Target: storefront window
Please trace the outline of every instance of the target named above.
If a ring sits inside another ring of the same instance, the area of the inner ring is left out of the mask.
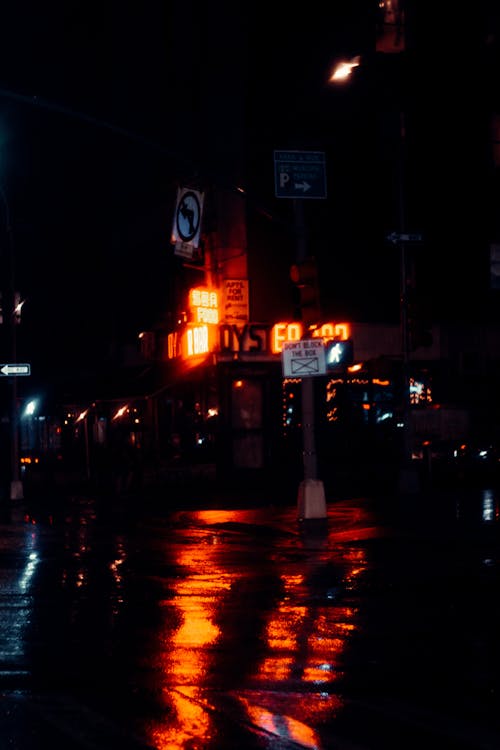
[[[233,463],[236,468],[262,468],[264,459],[262,426],[263,422],[263,404],[262,383],[254,380],[237,379],[232,382],[232,426],[236,430],[245,432],[233,436]]]
[[[235,429],[256,429],[262,427],[262,383],[250,380],[234,380],[232,386],[232,424]]]

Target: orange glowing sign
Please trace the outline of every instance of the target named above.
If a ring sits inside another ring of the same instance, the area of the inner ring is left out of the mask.
[[[189,294],[189,308],[193,315],[193,322],[205,324],[219,324],[219,296],[217,290],[198,287],[190,289]]]
[[[271,351],[274,353],[280,353],[283,347],[283,343],[291,341],[297,341],[301,339],[302,335],[302,323],[293,323],[281,322],[274,325],[272,329],[271,346]]]
[[[182,336],[182,354],[184,358],[195,357],[209,353],[213,348],[213,336],[210,335],[210,328],[207,324],[199,325],[189,324],[184,332]]]
[[[281,322],[275,324],[272,329],[271,342],[271,351],[274,353],[279,353],[283,350],[283,342],[296,341],[303,339],[303,325],[299,322]],[[347,323],[338,323],[328,322],[314,329],[310,334],[312,338],[318,338],[346,340],[350,338],[350,325]]]
[[[348,340],[351,336],[350,324],[343,322],[339,323],[327,322],[312,331],[312,337],[319,337],[329,339]]]
[[[179,337],[177,332],[172,332],[168,334],[167,341],[167,356],[169,360],[175,358],[178,354]]]
[[[247,323],[242,326],[225,323],[216,326],[212,324],[210,313],[218,315],[217,302],[217,293],[202,289],[191,289],[190,294],[191,311],[196,312],[193,322],[189,323],[182,334],[170,334],[168,340],[168,358],[174,358],[180,354],[184,358],[194,357],[214,351],[223,356],[233,355],[239,353],[246,355],[276,355],[281,353],[285,342],[301,340],[305,335],[302,322],[279,322],[273,325]],[[329,340],[347,340],[351,338],[351,326],[347,323],[328,322],[307,333],[307,336]],[[179,339],[183,340],[179,352]],[[195,305],[196,301],[204,304]]]

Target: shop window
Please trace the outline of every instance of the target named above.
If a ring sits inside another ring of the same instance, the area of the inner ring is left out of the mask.
[[[262,427],[262,385],[259,381],[245,380],[234,380],[232,386],[232,425],[234,429],[257,429]]]
[[[264,460],[263,439],[262,429],[263,421],[263,387],[260,381],[244,379],[237,379],[232,381],[232,408],[231,421],[234,432],[232,442],[233,464],[235,468],[262,468]]]

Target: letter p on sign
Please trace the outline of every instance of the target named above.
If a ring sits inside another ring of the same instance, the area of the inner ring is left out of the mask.
[[[290,176],[287,172],[281,171],[279,175],[279,178],[280,188],[285,188],[287,184],[290,180]]]

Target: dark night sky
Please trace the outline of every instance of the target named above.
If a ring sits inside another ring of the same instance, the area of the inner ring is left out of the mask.
[[[226,167],[232,153],[224,154],[229,131],[240,132],[239,104],[243,89],[247,100],[246,113],[252,146],[267,156],[261,167],[267,173],[260,186],[264,200],[272,197],[272,149],[284,146],[287,128],[295,126],[315,94],[310,88],[318,69],[317,89],[322,86],[331,57],[331,38],[339,35],[318,24],[313,15],[304,19],[289,8],[282,19],[261,18],[223,2],[201,10],[196,3],[184,3],[177,8],[168,3],[72,2],[49,3],[21,2],[2,10],[0,49],[0,110],[2,182],[10,213],[16,265],[16,284],[26,301],[18,334],[18,355],[50,371],[53,361],[85,367],[87,360],[106,357],[110,338],[128,339],[164,313],[172,261],[169,240],[176,184],[198,172],[216,180],[232,178]],[[248,35],[247,46],[241,44],[242,34]]]
[[[27,299],[18,333],[19,354],[48,372],[54,362],[86,368],[87,362],[106,358],[111,338],[126,340],[152,322],[165,305],[172,210],[170,204],[177,165],[168,137],[171,88],[168,84],[165,45],[160,29],[164,25],[159,3],[150,3],[151,10],[133,12],[132,5],[73,3],[18,3],[3,20],[0,114],[3,137],[3,184],[9,205],[15,250],[17,287]]]
[[[351,91],[332,91],[325,81],[333,59],[370,48],[372,28],[365,22],[374,4],[366,0],[329,4],[312,2],[306,13],[287,4],[273,6],[273,14],[259,13],[259,4],[241,8],[224,1],[200,9],[196,3],[64,2],[43,4],[19,0],[0,12],[0,154],[1,180],[10,210],[17,285],[26,300],[18,341],[20,356],[45,376],[56,361],[81,367],[107,357],[110,339],[129,340],[164,314],[173,264],[169,239],[177,183],[200,173],[216,181],[230,179],[231,131],[244,134],[251,158],[250,178],[255,198],[277,216],[286,216],[289,208],[273,198],[272,149],[296,147],[326,150],[329,162],[329,200],[307,209],[313,216],[313,239],[332,266],[332,291],[341,315],[393,310],[398,271],[384,237],[395,225],[392,166],[384,158],[393,146],[384,127],[380,82],[374,73],[361,75]],[[456,166],[481,179],[484,158],[479,145],[482,117],[463,116],[470,104],[483,106],[471,76],[452,76],[448,51],[456,51],[471,19],[459,19],[457,27],[443,24],[444,13],[435,30],[429,25],[429,52],[423,74],[410,67],[414,131],[421,139],[408,193],[410,212],[418,204],[416,227],[432,236],[423,253],[445,274],[451,257],[450,278],[460,285],[459,247],[475,242],[474,224],[463,226],[464,210],[474,192],[462,191]],[[470,32],[464,55],[484,48],[481,21],[476,19],[478,28]],[[362,312],[356,311],[350,286],[365,303]]]

